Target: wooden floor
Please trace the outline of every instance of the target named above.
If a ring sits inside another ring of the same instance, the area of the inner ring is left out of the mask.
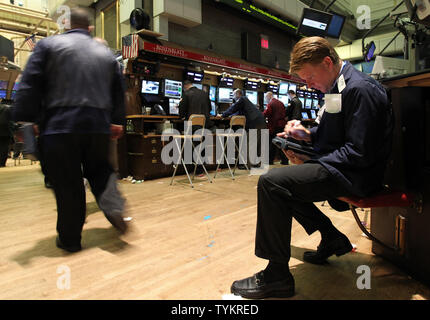
[[[83,231],[82,252],[67,254],[55,246],[56,206],[52,190],[45,189],[39,164],[27,165],[23,162],[18,166],[0,167],[0,299],[221,299],[229,293],[232,281],[249,276],[263,269],[267,262],[253,255],[256,219],[256,186],[259,176],[250,176],[242,170],[233,182],[224,170],[211,185],[205,178],[198,178],[194,189],[190,188],[185,177],[178,177],[172,187],[168,178],[133,184],[129,181],[120,181],[120,189],[129,202],[126,216],[131,217],[132,232],[120,238],[99,210],[91,193],[87,192],[88,217]],[[319,232],[309,237],[300,225],[294,221],[292,235],[292,256],[290,267],[296,281],[296,295],[291,299],[430,299],[430,289],[410,278],[389,263],[371,253],[371,242],[363,236],[349,212],[339,213],[325,206],[321,207],[341,231],[347,234],[357,250],[340,258],[331,257],[328,265],[317,266],[302,262],[303,251],[316,248],[320,240]],[[371,270],[371,290],[357,289],[357,267],[361,265],[368,265]],[[70,282],[64,281],[69,273]]]

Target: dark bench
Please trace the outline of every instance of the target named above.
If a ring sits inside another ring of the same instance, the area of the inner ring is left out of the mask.
[[[422,210],[422,196],[411,192],[407,192],[392,190],[385,188],[384,190],[372,196],[364,198],[354,197],[339,197],[338,199],[349,204],[350,209],[359,227],[368,238],[391,250],[399,251],[403,251],[404,246],[400,245],[393,247],[387,245],[372,235],[362,224],[358,216],[355,208],[365,208],[388,207],[415,207],[420,213]],[[404,228],[399,225],[396,234],[396,238],[400,237],[405,240],[404,233]],[[396,241],[396,243],[401,243],[404,241]],[[403,236],[399,235],[403,231]]]

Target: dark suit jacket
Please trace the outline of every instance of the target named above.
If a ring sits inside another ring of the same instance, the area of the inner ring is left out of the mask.
[[[184,92],[182,99],[179,105],[179,114],[181,118],[188,119],[191,114],[202,114],[206,116],[206,127],[209,128],[213,125],[212,121],[209,119],[210,115],[211,105],[208,93],[195,87],[191,87],[191,88]]]
[[[238,101],[231,105],[222,115],[222,117],[227,117],[234,114],[243,115],[246,117],[246,129],[254,129],[252,128],[260,129],[266,126],[266,122],[262,112],[259,110],[257,106],[252,103],[247,97],[241,96]]]
[[[342,107],[339,113],[330,113],[325,111],[318,126],[310,129],[313,147],[321,156],[311,161],[320,163],[327,168],[336,180],[345,187],[345,190],[355,195],[363,197],[375,192],[382,187],[383,179],[387,160],[391,151],[393,124],[392,108],[390,104],[385,90],[380,83],[367,75],[357,70],[347,61],[342,71],[347,86],[341,92]],[[330,93],[339,93],[336,84]]]
[[[296,97],[291,100],[289,105],[287,111],[288,120],[301,120],[302,118],[301,114],[302,110],[302,106],[303,108],[301,101]]]

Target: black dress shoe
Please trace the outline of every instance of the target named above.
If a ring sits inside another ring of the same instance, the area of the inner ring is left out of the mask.
[[[51,189],[53,188],[53,186],[47,178],[45,176],[44,183],[46,188]]]
[[[350,242],[346,236],[340,233],[338,237],[334,239],[329,241],[321,242],[316,251],[309,251],[305,252],[303,257],[304,261],[314,264],[322,264],[326,263],[326,259],[335,253],[338,257],[347,253],[351,251],[353,248]]]
[[[82,249],[80,245],[78,246],[65,246],[61,241],[57,235],[56,242],[56,246],[61,249],[65,250],[72,253],[80,251]]]
[[[120,234],[124,234],[127,232],[128,228],[128,227],[126,223],[123,218],[122,214],[114,214],[110,215],[106,214],[105,215],[108,220],[120,233]]]
[[[271,297],[286,298],[293,296],[295,292],[295,285],[293,276],[290,273],[285,279],[277,281],[266,283],[264,276],[264,271],[260,271],[251,277],[242,280],[234,281],[231,287],[231,293],[241,296],[248,299],[262,299]]]

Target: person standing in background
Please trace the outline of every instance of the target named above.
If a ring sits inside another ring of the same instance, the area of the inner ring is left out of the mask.
[[[288,93],[290,100],[290,102],[287,109],[287,113],[288,121],[293,120],[301,120],[302,118],[301,114],[302,108],[303,106],[301,101],[297,98],[296,93],[295,91],[289,89]]]
[[[264,99],[267,104],[267,107],[263,114],[267,119],[267,124],[269,131],[269,164],[273,164],[274,159],[277,153],[279,153],[281,160],[281,164],[288,164],[288,160],[283,152],[278,152],[279,149],[273,144],[271,142],[273,138],[275,138],[277,133],[283,132],[286,122],[285,118],[286,116],[286,109],[283,103],[279,100],[273,97],[273,93],[269,91],[265,95]]]

